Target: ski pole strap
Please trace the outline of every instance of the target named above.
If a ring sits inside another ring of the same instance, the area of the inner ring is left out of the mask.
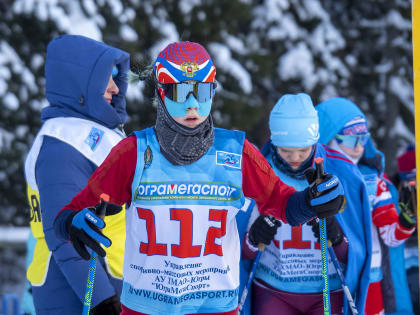
[[[89,269],[87,283],[85,293],[82,315],[89,315],[91,306],[96,269],[97,261],[97,254],[94,250],[92,253],[91,258],[89,262]],[[105,194],[101,194],[100,197],[101,202],[99,206],[96,210],[96,214],[102,219],[104,219],[106,212],[107,205],[109,201],[109,195]]]
[[[412,214],[415,216],[417,216],[417,206],[416,189],[416,181],[410,181],[409,183],[409,187],[411,196],[412,204]]]

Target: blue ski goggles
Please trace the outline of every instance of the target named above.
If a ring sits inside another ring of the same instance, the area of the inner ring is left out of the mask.
[[[189,83],[174,83],[160,84],[159,82],[159,87],[164,90],[164,96],[175,102],[184,103],[188,98],[192,94],[196,98],[199,103],[206,102],[213,98],[217,85],[216,83],[191,82]]]
[[[336,137],[337,143],[342,144],[347,147],[350,148],[356,148],[359,144],[363,146],[366,144],[370,136],[369,132],[368,134],[356,135],[343,135],[337,134]]]

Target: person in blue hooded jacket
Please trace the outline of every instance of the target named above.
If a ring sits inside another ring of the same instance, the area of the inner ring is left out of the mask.
[[[129,54],[123,51],[86,37],[73,35],[64,35],[54,39],[48,44],[45,68],[46,88],[46,95],[49,105],[42,110],[41,117],[43,124],[34,141],[25,162],[25,172],[29,204],[31,208],[30,226],[36,241],[33,259],[27,270],[27,277],[31,285],[37,315],[48,314],[81,314],[82,310],[89,266],[89,262],[81,258],[73,245],[57,238],[53,228],[54,220],[58,211],[78,192],[86,185],[90,176],[106,157],[112,148],[125,136],[122,128],[127,119],[125,97],[128,81],[127,74],[129,70]],[[119,300],[122,283],[122,261],[125,236],[124,213],[106,218],[105,233],[112,239],[113,245],[107,249],[107,259],[97,264],[92,303],[92,314],[119,314],[121,308]]]
[[[398,197],[396,189],[383,173],[385,163],[383,154],[376,149],[370,136],[365,115],[354,103],[344,98],[332,98],[316,106],[319,115],[320,125],[320,143],[327,144],[342,153],[356,164],[361,172],[368,191],[372,218],[372,261],[368,293],[365,310],[365,314],[412,314],[412,310],[404,266],[404,254],[403,242],[414,232],[416,223],[413,217],[402,211],[398,214]]]
[[[371,240],[369,203],[367,193],[359,172],[352,162],[339,153],[317,143],[319,138],[317,113],[308,94],[301,93],[296,95],[287,94],[281,97],[271,111],[269,123],[271,134],[271,140],[265,144],[261,151],[282,181],[300,191],[308,187],[307,173],[314,165],[314,158],[322,157],[324,168],[329,174],[335,174],[343,184],[346,201],[344,211],[332,217],[327,218],[327,236],[333,247],[334,251],[345,271],[345,280],[356,303],[358,311],[362,314],[369,281],[369,272],[371,253]],[[321,253],[319,239],[319,225],[313,221],[294,227],[284,222],[280,227],[273,226],[273,239],[262,254],[257,269],[253,287],[252,314],[322,314],[324,309],[322,296],[323,284],[321,266]],[[349,309],[344,299],[341,283],[334,266],[329,257],[329,282],[331,294],[331,314],[350,314]],[[243,249],[243,257],[252,258],[256,255],[258,243],[265,242],[259,229],[255,229],[261,224],[254,214],[250,221],[250,225]]]

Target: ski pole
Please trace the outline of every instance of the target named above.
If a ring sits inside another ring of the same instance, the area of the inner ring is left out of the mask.
[[[82,315],[89,315],[90,311],[92,298],[93,294],[93,289],[96,269],[97,261],[97,253],[93,250],[89,263],[89,269],[87,282],[83,307],[83,311]],[[109,196],[104,193],[100,195],[101,202],[100,205],[96,211],[96,216],[97,214],[102,220],[105,216],[107,205],[109,201]]]
[[[327,249],[327,243],[326,222],[326,218],[321,219],[317,219],[319,223],[320,231],[321,256],[322,270],[322,276],[324,284],[323,289],[323,297],[324,315],[331,315],[330,299],[329,284],[328,272]],[[315,182],[318,183],[324,173],[323,168],[323,158],[315,158],[316,172],[316,178]]]
[[[242,312],[243,307],[246,301],[247,296],[251,286],[254,276],[257,266],[258,266],[261,255],[265,248],[265,244],[261,243],[258,246],[258,251],[253,263],[251,271],[246,285],[241,295],[240,301],[238,307],[239,305],[239,312]]]
[[[346,297],[352,313],[354,315],[358,314],[358,312],[355,304],[349,289],[347,285],[346,284],[344,275],[342,269],[339,264],[338,260],[332,247],[331,241],[327,241],[328,250],[329,254],[341,281],[341,285],[345,294]]]
[[[412,212],[413,216],[416,216],[417,214],[417,206],[416,189],[416,180],[415,182],[414,180],[409,182],[409,188],[411,195],[412,205],[413,207]]]

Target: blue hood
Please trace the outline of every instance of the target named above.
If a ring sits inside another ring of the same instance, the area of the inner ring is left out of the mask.
[[[365,116],[359,108],[355,104],[348,100],[344,98],[335,97],[327,100],[317,105],[315,108],[318,112],[319,124],[319,128],[320,138],[318,142],[322,144],[328,144],[334,137],[344,126],[349,121],[356,117],[361,116],[367,121]]]
[[[319,128],[320,136],[319,143],[327,145],[344,126],[348,122],[354,118],[360,116],[364,118],[367,121],[366,117],[356,104],[344,98],[336,97],[327,100],[317,105],[315,108],[318,112],[319,122]],[[383,153],[376,149],[376,148],[371,137],[369,139],[365,146],[365,151],[362,157],[369,159],[377,157],[379,155],[382,161],[382,171],[384,168],[385,162]]]
[[[74,117],[91,120],[112,129],[126,122],[128,118],[125,99],[128,84],[129,54],[119,49],[111,47],[103,43],[82,36],[72,35],[64,35],[52,40],[48,45],[45,69],[46,85],[46,96],[50,105],[42,110],[41,121],[57,117]],[[118,66],[119,72],[114,80],[119,89],[119,94],[113,96],[111,104],[109,104],[103,96],[114,66]]]
[[[383,255],[382,260],[382,265],[390,269],[383,269],[386,273],[384,280],[389,289],[384,296],[385,310],[387,314],[412,314],[410,296],[406,278],[406,273],[404,267],[404,244],[397,247],[388,247],[388,255]],[[318,112],[319,119],[320,137],[319,142],[326,144],[341,130],[345,123],[358,116],[366,117],[355,104],[344,98],[333,98],[321,103],[315,107]],[[380,177],[385,181],[392,195],[395,206],[398,212],[398,191],[389,180],[384,177],[383,171],[385,164],[385,158],[383,153],[376,149],[371,136],[365,146],[365,152],[358,164],[359,169],[364,173],[369,172],[377,172]]]

